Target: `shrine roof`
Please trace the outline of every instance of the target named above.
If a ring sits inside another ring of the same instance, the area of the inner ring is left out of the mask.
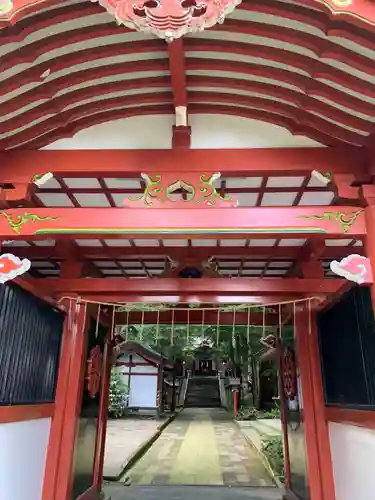
[[[351,22],[349,17],[334,17],[321,2],[297,2],[282,0],[265,0],[261,2],[246,0],[220,25],[184,38],[180,44],[178,56],[185,68],[187,109],[189,114],[213,114],[232,115],[273,123],[325,145],[350,144],[360,146],[366,145],[374,129],[375,115],[375,78],[374,74],[375,48],[375,33],[370,25]],[[115,119],[141,115],[174,114],[175,90],[171,84],[170,47],[162,40],[118,26],[110,15],[96,3],[74,0],[58,2],[40,2],[37,12],[26,14],[14,25],[2,25],[0,44],[0,91],[2,98],[2,114],[0,118],[0,149],[43,147],[61,138],[70,137],[83,128]]]
[[[160,365],[163,361],[166,362],[167,358],[147,345],[139,342],[131,341],[119,343],[116,347],[117,356],[119,356],[125,352],[132,352],[137,354],[146,360],[153,364]],[[171,368],[171,366],[167,364],[166,368]]]

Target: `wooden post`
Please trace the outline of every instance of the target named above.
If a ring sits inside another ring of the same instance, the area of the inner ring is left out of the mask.
[[[322,471],[320,466],[315,411],[315,404],[313,396],[312,381],[312,376],[309,353],[308,324],[308,318],[306,309],[304,305],[295,306],[294,326],[296,342],[296,348],[298,363],[298,370],[300,375],[303,409],[303,416],[305,428],[305,435],[307,462],[307,472],[309,480],[310,500],[324,500],[321,477]]]
[[[164,369],[163,362],[161,362],[158,368],[158,379],[157,384],[156,405],[156,411],[157,419],[160,419],[163,413],[163,393],[164,375],[163,371]]]
[[[282,353],[283,352],[282,345],[282,341],[280,327],[277,330],[277,337],[278,349],[279,353],[277,358],[278,376],[278,389],[280,401],[280,407],[283,438],[284,469],[285,477],[285,485],[287,488],[291,488],[291,471],[290,466],[289,445],[287,423],[287,406],[288,402],[285,396],[284,389],[284,375]]]
[[[176,407],[176,390],[175,385],[176,381],[175,372],[175,367],[174,366],[173,371],[172,384],[173,382],[172,391],[172,395],[171,408],[171,412],[174,412]]]
[[[67,395],[63,423],[59,461],[56,486],[54,500],[69,500],[71,496],[73,463],[77,425],[82,395],[82,388],[85,370],[86,355],[87,317],[87,310],[86,305],[81,304],[77,304],[77,318],[73,327],[70,362],[69,372],[66,384]]]
[[[66,318],[65,318],[58,376],[55,400],[55,410],[52,422],[47,453],[45,472],[42,494],[42,500],[54,500],[56,484],[61,448],[62,435],[64,426],[65,410],[65,406],[69,391],[69,386],[68,382],[70,370],[72,369],[71,360],[74,354],[74,348],[76,344],[77,338],[73,328],[73,316],[76,312],[73,309],[73,303],[67,300],[62,303],[66,311]]]
[[[102,487],[104,462],[105,448],[108,415],[109,395],[112,364],[112,351],[113,353],[112,339],[108,338],[105,349],[106,349],[106,353],[104,357],[105,362],[103,364],[103,375],[101,391],[101,407],[100,411],[101,427],[101,440],[98,444],[97,464],[95,470],[98,490],[100,491]]]
[[[234,416],[237,416],[238,414],[238,390],[239,389],[235,388],[233,394],[233,406]]]
[[[310,365],[311,369],[312,391],[314,406],[316,426],[316,435],[318,443],[319,458],[321,473],[322,487],[324,496],[324,500],[335,500],[335,493],[332,460],[328,425],[325,414],[325,407],[322,376],[317,332],[316,317],[316,313],[308,309],[307,313],[311,328],[308,336]]]

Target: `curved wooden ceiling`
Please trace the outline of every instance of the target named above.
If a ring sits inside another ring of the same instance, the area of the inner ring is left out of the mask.
[[[279,0],[243,1],[224,24],[183,39],[182,61],[185,69],[188,113],[208,113],[233,115],[265,121],[285,127],[294,134],[304,135],[325,145],[353,144],[359,146],[366,146],[375,126],[375,33],[370,26],[359,27],[336,18],[314,6]],[[81,129],[110,120],[139,115],[174,114],[175,97],[173,93],[168,45],[162,40],[117,26],[113,19],[97,4],[74,0],[50,5],[21,19],[15,26],[4,26],[1,31],[0,58],[0,89],[2,114],[0,118],[0,148],[41,147],[65,137],[69,137]]]

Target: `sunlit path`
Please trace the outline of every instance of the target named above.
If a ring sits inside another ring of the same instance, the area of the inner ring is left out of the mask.
[[[216,485],[239,486],[274,486],[273,481],[266,470],[255,452],[249,445],[226,411],[222,409],[196,409],[190,408],[183,411],[169,426],[146,454],[138,462],[128,474],[132,485]]]

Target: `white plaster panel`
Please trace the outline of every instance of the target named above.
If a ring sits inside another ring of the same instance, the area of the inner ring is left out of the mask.
[[[329,422],[329,433],[333,466],[333,470],[336,494],[336,500],[352,500],[356,498],[363,500],[374,500],[375,496],[375,430],[362,428],[350,425]]]
[[[135,374],[140,373],[144,373],[157,374],[158,370],[159,369],[155,366],[150,364],[148,366],[144,365],[136,366],[132,367],[132,372],[131,370],[132,375]]]
[[[313,147],[320,146],[320,144],[308,138],[301,136],[294,136],[287,130],[278,126],[255,120],[238,117],[219,115],[190,115],[189,122],[192,127],[192,133],[191,146],[193,149],[208,148],[212,149],[219,148],[255,148],[290,147]]]
[[[157,383],[157,376],[141,376],[131,375],[130,399],[129,406],[137,408],[156,408]]]
[[[322,147],[319,143],[303,136],[294,136],[287,130],[281,127],[267,123],[235,116],[194,114],[189,116],[189,123],[192,128],[191,147],[194,149],[241,148],[301,147]],[[112,121],[90,127],[77,133],[74,137],[57,141],[43,148],[51,150],[100,149],[171,149],[172,129],[175,118],[171,115],[157,115],[155,116],[142,116]]]
[[[47,450],[48,445],[51,422],[50,418],[23,421],[12,423],[0,424],[0,496],[1,500],[41,500]]]
[[[140,116],[112,121],[90,127],[79,132],[71,138],[58,140],[54,143],[47,146],[42,149],[58,150],[93,149],[170,149],[172,138],[172,127],[174,124],[174,115],[158,115],[156,116]],[[147,164],[144,169],[147,170]]]

